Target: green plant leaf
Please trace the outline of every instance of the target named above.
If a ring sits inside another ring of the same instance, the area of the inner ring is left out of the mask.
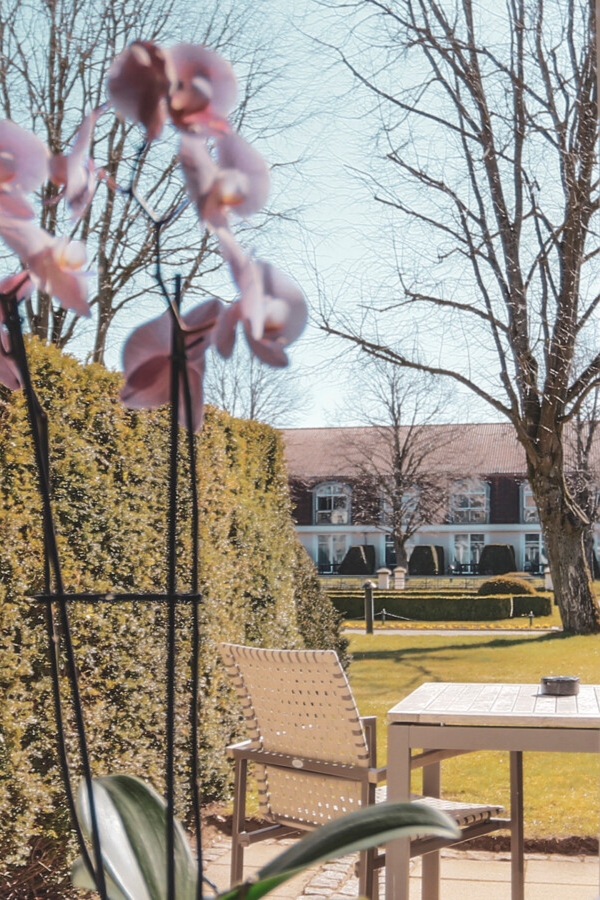
[[[96,891],[96,883],[80,856],[71,867],[71,879],[74,887],[84,890],[92,891]],[[131,900],[131,894],[124,894],[105,869],[105,878],[107,891],[109,900]]]
[[[450,839],[459,838],[460,831],[452,820],[443,813],[419,803],[383,803],[363,809],[330,822],[307,835],[259,870],[255,877],[220,896],[220,900],[257,900],[302,870],[325,860],[381,845],[393,839],[421,834],[430,834]]]
[[[125,775],[113,775],[94,779],[94,796],[99,824],[102,857],[105,870],[115,889],[114,895],[109,889],[111,900],[151,900],[163,900],[166,896],[167,873],[166,854],[166,804],[157,793],[140,779]],[[177,900],[195,900],[197,875],[196,866],[184,832],[177,821],[175,827],[175,871]],[[91,831],[87,792],[82,784],[78,796],[78,811],[84,830],[89,838]],[[74,875],[80,879],[78,886],[83,886],[82,863],[78,862]]]

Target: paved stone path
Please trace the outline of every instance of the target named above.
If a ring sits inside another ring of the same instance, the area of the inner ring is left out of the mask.
[[[495,854],[481,851],[463,851],[448,847],[443,854],[441,900],[510,900],[510,855],[506,853]],[[599,865],[598,858],[589,856],[565,857],[528,853],[525,864],[526,900],[598,900]],[[283,884],[269,895],[269,900],[346,900],[358,896],[358,880],[355,875],[355,855],[324,864]],[[222,891],[229,885],[230,839],[220,834],[204,852],[207,875]],[[279,841],[267,840],[249,847],[246,853],[245,875],[249,875],[291,844],[291,840]],[[411,882],[411,900],[420,900],[420,860],[415,860]],[[384,897],[384,871],[380,875],[380,900]]]

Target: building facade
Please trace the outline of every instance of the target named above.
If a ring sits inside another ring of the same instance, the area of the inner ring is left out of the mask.
[[[513,547],[518,571],[541,573],[546,562],[537,509],[525,472],[524,454],[510,424],[494,424],[455,426],[445,425],[423,426],[431,440],[431,450],[423,461],[427,476],[437,476],[441,495],[436,520],[421,525],[407,544],[408,555],[418,543],[443,547],[446,572],[475,573],[483,547],[487,544],[507,544]],[[361,545],[374,547],[376,567],[396,565],[395,552],[384,512],[384,501],[374,497],[366,510],[361,485],[365,478],[365,458],[371,458],[379,472],[386,463],[381,428],[353,428],[288,429],[283,431],[292,499],[299,538],[322,574],[335,574],[351,546]]]

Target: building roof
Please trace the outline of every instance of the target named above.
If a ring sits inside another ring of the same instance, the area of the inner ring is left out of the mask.
[[[470,477],[481,475],[506,474],[526,475],[525,452],[516,439],[514,427],[509,422],[467,425],[430,425],[420,426],[419,440],[427,453],[422,468],[429,473]],[[381,426],[283,429],[289,475],[296,478],[321,479],[356,476],[365,471],[366,461],[370,458],[381,472],[389,465],[390,453],[385,446],[392,430]],[[408,430],[401,427],[401,440]]]

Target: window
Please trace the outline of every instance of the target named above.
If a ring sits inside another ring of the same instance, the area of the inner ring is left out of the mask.
[[[389,533],[385,533],[385,566],[390,568],[397,566],[397,558],[394,540],[392,535]]]
[[[488,489],[486,484],[477,480],[457,482],[454,486],[450,498],[450,518],[453,523],[486,523],[488,519]]]
[[[315,524],[346,525],[350,523],[350,501],[351,497],[349,488],[345,485],[340,483],[332,483],[319,486],[315,492]]]
[[[472,574],[476,573],[482,550],[485,544],[485,534],[460,534],[455,536],[454,543],[454,563],[455,567],[458,571]]]
[[[533,574],[540,574],[547,563],[545,549],[541,533],[530,533],[525,535],[524,558],[524,563],[523,568],[525,572],[529,572]]]
[[[326,535],[318,535],[318,551],[317,560],[318,570],[320,574],[333,574],[337,572],[340,564],[346,555],[347,543],[346,535],[340,534],[328,534]]]
[[[521,486],[521,499],[522,497],[521,512],[522,517],[521,520],[524,523],[539,523],[539,517],[535,499],[531,489],[526,483]]]

